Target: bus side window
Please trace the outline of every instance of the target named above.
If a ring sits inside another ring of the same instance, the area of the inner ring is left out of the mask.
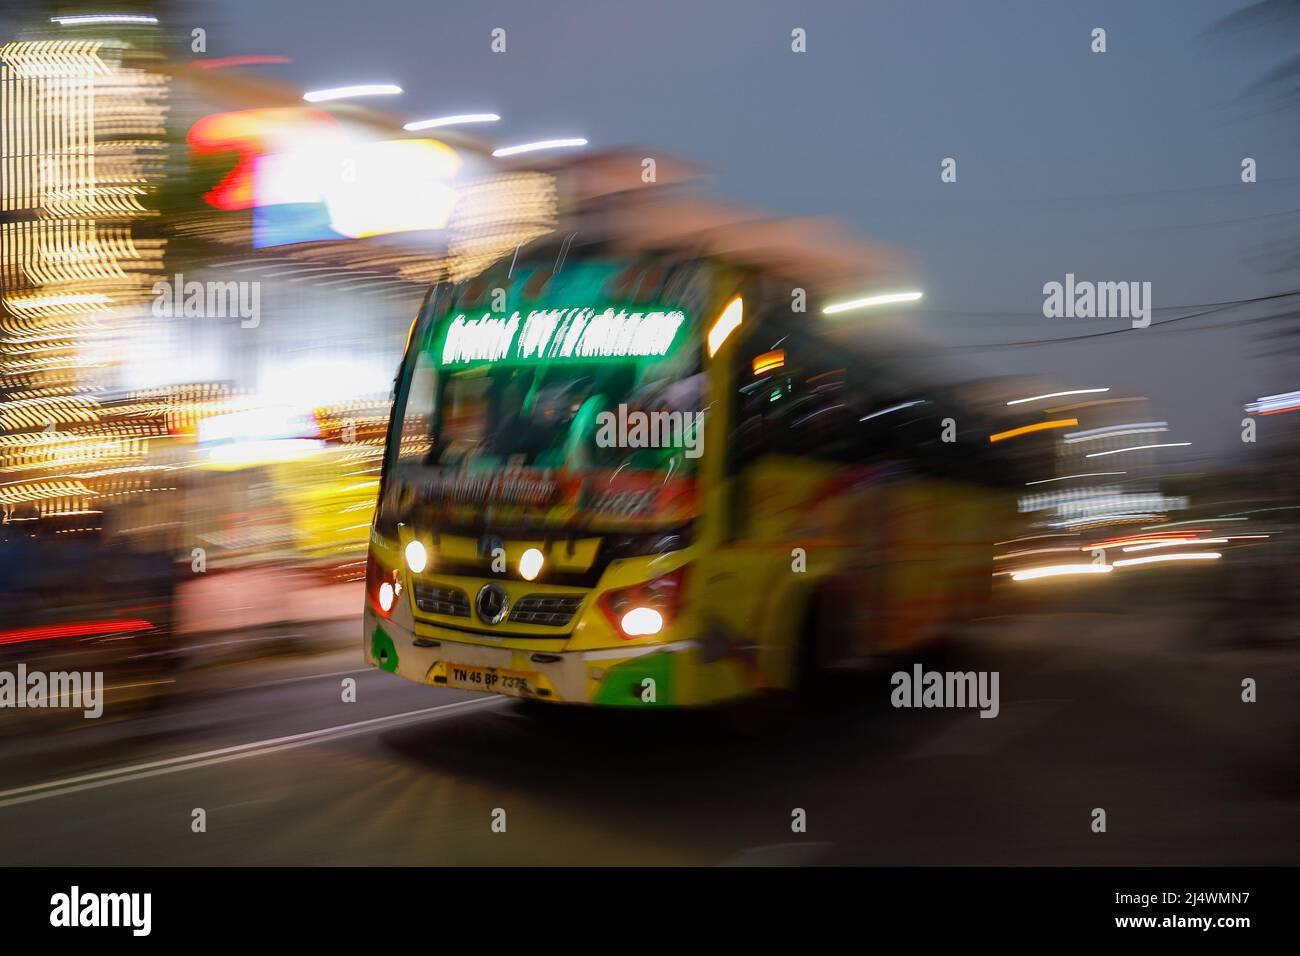
[[[854,461],[857,454],[853,425],[856,419],[849,381],[848,369],[834,356],[810,355],[797,360],[787,385],[787,392],[774,405],[784,405],[784,414],[778,421],[778,447],[783,454],[831,462],[846,463]]]
[[[416,359],[407,388],[399,429],[395,436],[398,440],[396,459],[400,461],[423,460],[431,451],[435,404],[436,370],[431,353],[422,349]]]
[[[833,349],[797,332],[781,336],[777,330],[761,326],[751,335],[747,348],[738,350],[742,363],[739,369],[734,464],[738,469],[769,454],[846,463],[855,460],[859,452],[854,426],[859,402],[852,394],[849,371]]]
[[[934,478],[949,479],[980,474],[983,449],[978,440],[972,440],[971,430],[966,427],[968,417],[954,409],[944,397],[937,395],[933,398],[921,399],[915,407],[908,408],[891,417],[898,419],[894,435],[899,455],[908,461],[914,472]],[[945,424],[951,422],[951,434]]]
[[[748,465],[775,452],[777,433],[774,426],[778,410],[771,407],[785,391],[787,372],[784,353],[780,348],[784,338],[784,332],[768,317],[760,315],[757,324],[752,331],[746,330],[746,339],[736,351],[735,377],[737,392],[735,399],[735,424],[731,450],[731,471],[739,473]]]
[[[881,397],[866,404],[857,424],[858,441],[864,460],[888,459],[909,463],[914,469],[924,457],[923,447],[932,436],[937,441],[941,436],[933,404],[930,400],[895,391],[881,392]]]

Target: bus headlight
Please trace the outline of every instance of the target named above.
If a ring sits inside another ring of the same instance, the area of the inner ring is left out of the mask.
[[[386,581],[380,585],[378,592],[377,599],[381,610],[386,613],[391,612],[395,599],[395,593],[393,585],[390,582]]]
[[[414,573],[420,573],[424,571],[428,562],[427,550],[419,540],[413,540],[407,544],[404,552],[405,558],[409,569]]]
[[[636,586],[609,591],[599,597],[598,606],[623,639],[653,636],[663,631],[680,613],[685,585],[686,568],[682,567],[668,574]]]
[[[636,607],[622,615],[618,625],[627,637],[649,636],[659,633],[663,627],[663,616],[659,611],[648,607]]]
[[[538,576],[544,564],[544,555],[539,549],[529,548],[521,556],[518,567],[520,575],[527,581],[532,581]]]

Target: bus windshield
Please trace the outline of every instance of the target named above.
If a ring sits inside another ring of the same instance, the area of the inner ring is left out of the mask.
[[[592,263],[574,269],[574,281],[533,301],[507,296],[522,307],[498,312],[476,305],[473,289],[458,288],[412,349],[396,407],[390,463],[398,480],[420,485],[425,503],[465,511],[489,505],[496,510],[513,507],[521,519],[569,522],[608,518],[657,523],[693,516],[696,474],[703,455],[708,391],[695,311],[680,292],[673,301],[647,298],[644,289],[616,298],[600,293],[628,269]],[[513,288],[528,287],[527,269]]]
[[[442,412],[423,463],[471,469],[558,468],[581,471],[617,469],[683,474],[692,473],[702,452],[704,374],[676,362],[656,362],[529,368],[487,368],[463,371],[444,371],[438,378],[436,405]],[[628,422],[642,422],[643,435],[632,435]]]

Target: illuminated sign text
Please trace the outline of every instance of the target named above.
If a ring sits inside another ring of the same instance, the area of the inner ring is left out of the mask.
[[[687,318],[680,310],[642,310],[608,307],[603,309],[581,308],[530,310],[525,317],[519,310],[507,316],[484,313],[476,319],[459,312],[450,323],[443,338],[440,357],[443,367],[484,362],[519,364],[623,358],[661,357],[668,354]]]

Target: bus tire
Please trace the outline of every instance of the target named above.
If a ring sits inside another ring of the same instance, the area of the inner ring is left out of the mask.
[[[802,698],[816,698],[827,689],[834,671],[833,666],[842,649],[843,635],[837,627],[835,609],[838,590],[829,582],[820,586],[810,595],[805,609],[797,651],[795,689]]]

